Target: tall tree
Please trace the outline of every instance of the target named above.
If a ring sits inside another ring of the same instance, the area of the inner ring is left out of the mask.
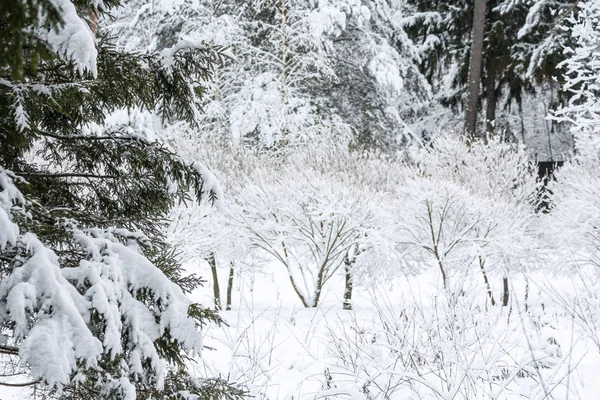
[[[471,37],[471,50],[469,60],[468,87],[465,129],[466,133],[474,140],[477,136],[476,132],[477,112],[477,106],[479,95],[481,70],[482,66],[484,37],[485,30],[486,0],[474,0],[473,26]]]
[[[200,283],[199,277],[184,275],[162,233],[167,212],[176,202],[188,200],[192,195],[215,201],[215,190],[198,164],[189,164],[149,136],[144,130],[113,113],[122,109],[156,110],[165,121],[181,117],[193,123],[198,112],[199,83],[209,77],[213,64],[222,57],[215,49],[193,42],[181,42],[159,53],[138,54],[119,51],[101,34],[97,38],[86,22],[88,16],[106,12],[119,5],[119,0],[19,0],[0,3],[0,161],[0,323],[5,334],[0,351],[20,359],[37,385],[69,398],[113,398],[164,399],[192,395],[202,398],[240,398],[241,392],[221,380],[192,378],[185,364],[191,355],[202,353],[202,336],[198,329],[203,323],[220,321],[219,316],[189,301],[185,295]]]

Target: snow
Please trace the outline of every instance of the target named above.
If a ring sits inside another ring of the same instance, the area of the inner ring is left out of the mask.
[[[165,49],[161,51],[162,63],[164,70],[170,71],[174,62],[174,57],[179,51],[186,50],[211,50],[206,44],[200,41],[192,40],[188,39],[184,39],[179,41],[173,46]]]
[[[374,76],[381,86],[388,88],[398,97],[404,89],[405,83],[399,68],[399,64],[398,60],[391,48],[387,48],[387,46],[379,46],[378,50],[375,55],[369,63],[368,67],[370,72]]]
[[[86,71],[90,72],[95,78],[97,75],[97,53],[95,36],[85,21],[78,15],[74,5],[70,0],[50,0],[50,2],[59,12],[63,23],[46,31],[45,39],[54,51],[60,54],[65,54],[69,59],[73,60],[80,74]]]
[[[0,249],[4,250],[7,245],[15,245],[17,241],[19,233],[19,227],[12,220],[12,215],[11,211],[14,206],[19,203],[23,204],[25,202],[22,195],[13,183],[13,175],[8,171],[0,167],[0,244]]]
[[[202,194],[204,198],[217,207],[223,207],[223,191],[220,184],[218,180],[212,172],[205,166],[201,163],[196,161],[191,165],[202,177],[203,181],[202,190]]]
[[[62,275],[57,256],[29,232],[20,238],[33,254],[21,267],[14,269],[11,274],[0,283],[0,298],[5,299],[0,305],[3,312],[8,312],[9,318],[15,325],[15,338],[24,339],[19,352],[21,359],[30,366],[32,376],[36,378],[44,377],[50,384],[59,386],[68,382],[71,373],[77,369],[76,360],[80,360],[93,367],[102,353],[102,345],[87,328],[88,306],[83,298],[66,280]],[[36,324],[30,327],[29,319],[34,310],[38,310]]]
[[[360,1],[354,0],[333,1],[327,0],[320,0],[317,7],[311,11],[308,20],[310,28],[310,32],[317,37],[328,35],[336,37],[346,30],[346,25],[351,17],[355,18],[360,26],[370,18],[370,11],[366,6],[362,5]]]
[[[518,39],[522,38],[530,32],[539,22],[541,17],[540,13],[543,11],[543,7],[547,5],[550,2],[547,0],[535,0],[533,5],[529,9],[525,25],[521,27],[518,33]]]

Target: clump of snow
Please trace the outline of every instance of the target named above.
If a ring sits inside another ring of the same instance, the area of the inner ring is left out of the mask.
[[[18,240],[19,234],[19,229],[18,225],[14,223],[11,212],[13,207],[16,203],[24,204],[25,202],[24,198],[21,193],[16,187],[13,182],[14,176],[8,171],[0,167],[0,249],[3,250],[9,245],[14,246]]]
[[[530,8],[527,15],[525,24],[520,29],[517,35],[518,38],[521,39],[535,28],[539,24],[541,17],[541,12],[544,8],[549,2],[546,0],[542,0],[540,1],[536,1]]]
[[[359,1],[355,0],[334,1],[328,0],[319,0],[318,7],[310,12],[309,19],[310,32],[317,37],[325,35],[330,35],[336,37],[346,30],[346,25],[348,20],[351,16],[355,18],[359,26],[370,19],[370,10]]]
[[[54,27],[46,32],[45,39],[56,53],[64,54],[75,63],[79,72],[89,71],[95,78],[97,75],[97,56],[96,41],[93,33],[85,21],[78,15],[75,7],[71,0],[49,0],[59,12],[63,23]]]
[[[204,42],[190,39],[182,39],[173,46],[169,48],[163,49],[160,53],[162,60],[162,66],[166,71],[170,71],[175,61],[174,57],[179,51],[186,50],[209,50],[209,49]]]
[[[95,366],[102,353],[102,346],[99,340],[93,336],[87,325],[89,318],[89,304],[64,277],[56,254],[29,232],[19,238],[23,244],[31,253],[31,257],[20,266],[14,269],[0,284],[0,313],[15,324],[15,337],[23,340],[19,352],[21,359],[30,366],[32,377],[42,378],[51,385],[62,385],[69,382],[70,375],[78,369],[77,362],[81,361],[89,367]],[[35,316],[37,320],[32,326],[30,319]]]
[[[217,207],[222,207],[223,203],[223,191],[220,185],[218,180],[212,172],[205,166],[199,162],[194,162],[192,166],[202,177],[203,181],[202,190],[202,194],[203,198],[208,200],[214,203]]]
[[[405,88],[405,83],[403,78],[404,74],[399,69],[400,62],[398,53],[394,51],[389,45],[380,45],[376,53],[369,63],[368,68],[370,72],[381,86],[386,88],[396,96],[399,96]]]

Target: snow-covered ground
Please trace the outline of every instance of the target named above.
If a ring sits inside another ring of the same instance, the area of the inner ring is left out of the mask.
[[[241,271],[235,275],[233,310],[221,312],[227,326],[207,326],[203,360],[193,365],[199,376],[218,375],[245,385],[256,399],[444,399],[597,399],[600,392],[600,332],[592,325],[599,300],[575,279],[530,275],[528,287],[523,277],[511,280],[513,294],[510,307],[491,306],[484,287],[476,278],[462,280],[462,295],[449,299],[442,288],[439,273],[433,271],[414,277],[398,278],[387,283],[368,288],[357,286],[354,293],[354,311],[342,311],[343,276],[339,276],[326,289],[322,304],[317,308],[305,309],[295,295],[284,270],[274,267],[268,272]],[[1,400],[35,398],[31,388],[1,388]],[[193,299],[208,305],[212,303],[212,284],[208,282],[193,294]],[[188,269],[207,277],[211,275],[207,265],[187,265]],[[502,282],[498,279],[494,288],[496,300],[500,299]],[[220,279],[223,287],[228,270],[222,268]]]
[[[596,399],[600,390],[600,358],[597,332],[592,325],[590,302],[582,291],[573,292],[573,279],[547,278],[541,275],[530,277],[527,301],[524,280],[511,282],[514,294],[510,307],[491,306],[482,284],[465,279],[462,296],[449,300],[440,286],[440,277],[434,272],[414,278],[399,279],[377,287],[355,289],[354,311],[343,311],[341,305],[342,277],[326,290],[327,294],[319,308],[305,309],[296,298],[284,272],[273,269],[272,273],[259,275],[249,273],[238,275],[232,311],[222,312],[228,327],[212,327],[207,331],[206,345],[214,350],[205,350],[202,368],[248,386],[252,395],[260,399],[500,399]],[[210,304],[212,290],[209,284],[195,294],[196,299]],[[499,300],[501,280],[494,293]],[[572,309],[577,309],[579,315],[573,316]]]

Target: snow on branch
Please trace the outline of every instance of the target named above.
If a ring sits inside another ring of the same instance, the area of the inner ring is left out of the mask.
[[[144,236],[121,229],[79,229],[73,221],[60,221],[83,256],[76,266],[66,267],[57,253],[30,232],[21,233],[13,217],[19,204],[25,204],[24,198],[14,183],[15,177],[8,171],[0,169],[0,249],[20,254],[9,273],[0,283],[0,319],[14,326],[14,334],[9,344],[17,346],[21,361],[29,367],[31,376],[59,389],[73,381],[82,368],[96,369],[102,358],[124,358],[114,375],[104,377],[125,392],[133,388],[130,381],[156,378],[156,387],[160,390],[164,383],[170,361],[161,356],[158,342],[166,340],[179,345],[186,351],[199,354],[203,347],[202,335],[197,329],[197,320],[190,316],[191,303],[178,285],[174,283],[155,265],[142,254],[139,243],[144,244]]]
[[[97,75],[97,56],[96,41],[93,33],[85,21],[79,16],[73,3],[69,0],[49,0],[60,13],[62,24],[54,27],[46,33],[45,38],[53,50],[60,54],[64,54],[75,63],[79,72],[89,71],[95,78]]]
[[[22,205],[25,201],[21,193],[13,184],[13,175],[9,172],[0,167],[0,228],[0,249],[4,250],[9,245],[14,246],[17,241],[19,233],[19,228],[13,221],[11,210],[16,203],[21,203]]]
[[[21,242],[31,253],[31,257],[21,266],[14,269],[11,274],[0,283],[0,313],[15,324],[15,338],[22,341],[19,352],[22,361],[30,366],[32,377],[42,378],[50,385],[60,386],[69,382],[70,375],[76,371],[79,360],[89,367],[95,367],[102,352],[102,345],[87,327],[89,319],[89,304],[62,275],[58,258],[54,252],[46,247],[30,232],[20,237]]]

